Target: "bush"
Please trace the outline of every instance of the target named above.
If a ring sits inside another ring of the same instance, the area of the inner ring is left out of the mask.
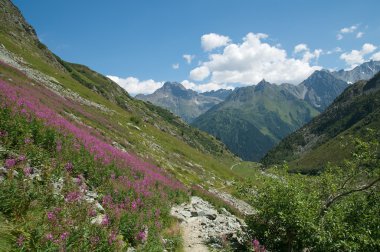
[[[356,139],[352,142],[356,148],[351,160],[346,161],[343,166],[328,166],[323,173],[316,177],[289,174],[287,165],[275,170],[273,175],[262,176],[263,184],[259,187],[251,185],[257,191],[257,195],[250,195],[251,204],[257,209],[257,214],[248,218],[247,222],[252,236],[264,243],[269,250],[278,251],[300,251],[307,249],[314,251],[380,251],[380,187],[380,166],[378,137],[374,136],[372,141],[366,142]]]

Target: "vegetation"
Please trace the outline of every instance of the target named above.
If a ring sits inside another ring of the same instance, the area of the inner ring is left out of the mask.
[[[194,120],[193,125],[213,135],[227,145],[230,150],[245,160],[256,161],[260,160],[274,145],[287,135],[297,129],[317,115],[319,112],[306,102],[297,98],[283,85],[279,86],[264,81],[255,86],[240,88],[236,90],[223,102],[215,106]]]
[[[188,198],[187,193],[179,182],[174,180],[163,171],[107,144],[90,129],[64,119],[40,102],[36,91],[18,88],[0,81],[0,137],[2,176],[0,191],[0,218],[2,229],[0,229],[0,248],[7,250],[35,251],[40,250],[48,251],[57,250],[86,250],[109,251],[122,250],[129,246],[133,246],[145,251],[158,251],[164,248],[162,232],[174,223],[169,214],[171,205],[182,202]],[[164,237],[169,241],[172,237],[174,243],[180,246],[177,235]],[[97,194],[96,198],[88,199],[90,191]],[[25,91],[30,95],[26,99]]]
[[[369,82],[360,81],[346,89],[334,102],[328,109],[300,129],[286,137],[280,144],[270,151],[261,161],[266,165],[277,164],[285,160],[289,163],[292,170],[307,173],[315,173],[320,171],[327,162],[332,162],[335,164],[341,164],[344,159],[349,158],[352,149],[349,144],[344,148],[340,148],[340,145],[345,144],[348,136],[354,136],[368,140],[366,129],[369,127],[377,131],[380,127],[380,112],[379,108],[380,102],[380,95],[379,88],[380,74],[376,74]]]
[[[262,176],[263,183],[259,186],[248,182],[242,186],[240,192],[250,199],[251,204],[257,208],[257,214],[248,218],[248,224],[254,237],[262,243],[271,251],[301,251],[305,249],[313,251],[378,251],[380,247],[380,234],[379,230],[380,220],[380,165],[379,138],[371,129],[366,133],[372,136],[370,141],[365,141],[358,139],[353,140],[352,145],[356,147],[351,158],[345,161],[341,166],[333,165],[328,165],[323,173],[318,176],[308,176],[288,173],[289,168],[286,164],[281,167],[272,169],[271,176]],[[257,194],[248,193],[248,188],[255,190]]]

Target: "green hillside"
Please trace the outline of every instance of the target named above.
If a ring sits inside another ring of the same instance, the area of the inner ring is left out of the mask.
[[[380,128],[380,101],[379,82],[380,76],[378,73],[375,77],[368,81],[359,81],[345,90],[327,109],[327,110],[300,129],[287,137],[264,157],[262,162],[267,165],[282,163],[284,160],[289,162],[290,166],[295,170],[310,172],[320,170],[328,162],[337,163],[341,162],[344,158],[348,158],[353,147],[348,136],[357,136],[365,139],[368,134],[368,129],[375,130],[376,134]]]
[[[166,169],[175,174],[187,184],[198,183],[203,179],[197,175],[202,174],[207,177],[211,175],[220,183],[224,180],[219,178],[233,176],[227,168],[237,160],[223,145],[213,137],[189,126],[172,113],[153,105],[131,98],[128,93],[111,80],[85,66],[66,62],[50,52],[38,39],[33,28],[27,24],[17,9],[9,1],[1,1],[1,22],[0,26],[1,60],[8,65],[1,64],[2,79],[15,78],[18,73],[8,67],[12,66],[22,70],[30,78],[29,82],[36,82],[40,79],[46,78],[43,84],[50,89],[63,93],[67,96],[85,104],[83,110],[94,117],[91,118],[77,111],[69,112],[82,121],[99,130],[103,134],[112,138],[115,143]],[[103,118],[104,124],[93,119],[98,117]]]
[[[306,102],[297,98],[282,85],[280,86],[263,81],[258,84],[259,85],[236,89],[224,102],[217,105],[196,119],[193,123],[193,125],[215,136],[227,145],[230,150],[246,160],[252,160],[256,161],[263,157],[265,153],[284,137],[301,126],[319,113],[319,112]]]

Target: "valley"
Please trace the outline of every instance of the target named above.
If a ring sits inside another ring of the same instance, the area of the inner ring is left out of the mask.
[[[198,60],[196,67],[188,74],[193,81],[140,81],[135,78],[126,78],[124,82],[133,81],[132,85],[148,85],[151,91],[143,94],[127,91],[131,84],[117,83],[92,67],[67,61],[57,48],[51,49],[46,41],[24,17],[32,14],[19,8],[25,4],[18,1],[0,0],[0,251],[174,251],[256,251],[376,251],[380,249],[380,121],[380,61],[371,59],[344,70],[327,70],[304,63],[307,57],[315,58],[318,53],[300,43],[294,53],[305,52],[304,59],[288,59],[281,68],[308,65],[302,80],[272,82],[273,72],[259,82],[245,81],[246,77],[217,82],[219,76],[226,76],[238,70],[224,72],[213,60],[228,64],[233,62],[241,71],[253,65],[238,62],[245,54],[227,61],[221,59],[235,50],[257,45],[267,34],[248,34],[239,45],[227,37],[212,33],[201,36],[202,50],[208,53],[207,59],[193,54],[182,54],[184,63],[172,64],[172,70],[178,73]],[[273,50],[281,52],[281,46],[262,43],[263,47],[258,54]],[[199,83],[209,77],[209,83]]]

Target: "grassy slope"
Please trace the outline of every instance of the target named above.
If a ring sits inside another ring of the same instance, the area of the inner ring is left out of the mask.
[[[31,67],[55,78],[64,88],[69,89],[84,98],[102,105],[115,112],[113,113],[103,113],[94,107],[84,106],[85,111],[94,116],[89,118],[80,113],[71,112],[82,121],[95,128],[99,129],[104,135],[108,136],[128,150],[132,151],[152,162],[159,165],[173,173],[181,180],[187,184],[202,182],[211,175],[217,178],[216,183],[221,183],[224,179],[236,176],[228,168],[237,160],[224,146],[214,138],[208,135],[190,127],[182,122],[179,118],[165,111],[154,106],[131,98],[126,92],[120,91],[117,85],[108,79],[81,65],[67,63],[62,65],[63,61],[56,59],[41,43],[30,38],[21,40],[23,30],[19,29],[20,33],[15,32],[14,28],[11,33],[9,24],[0,25],[0,40],[6,49],[21,57]],[[15,78],[11,69],[5,69],[2,65],[2,72],[7,72],[2,78]],[[93,118],[102,118],[101,123]],[[68,68],[72,69],[71,73]]]
[[[265,84],[265,86],[259,87],[249,87],[238,90],[224,102],[216,106],[195,120],[194,125],[220,138],[233,152],[238,154],[246,160],[258,160],[276,143],[288,134],[296,129],[319,113],[305,102],[297,99],[284,90],[281,91],[281,87],[269,84]]]
[[[295,171],[314,172],[320,170],[327,162],[338,163],[349,157],[352,147],[349,141],[349,136],[356,136],[365,137],[368,128],[378,131],[380,127],[380,112],[379,108],[380,102],[379,95],[379,91],[363,94],[363,90],[371,84],[379,81],[379,74],[367,83],[362,81],[351,86],[343,92],[327,110],[302,128],[286,138],[262,160],[266,165],[280,163],[284,160],[288,161]]]

